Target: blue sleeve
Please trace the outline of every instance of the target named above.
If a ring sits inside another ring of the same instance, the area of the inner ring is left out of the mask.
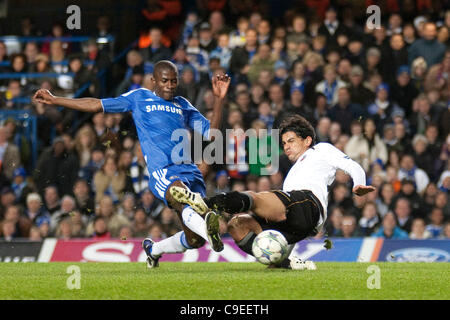
[[[105,113],[118,113],[131,111],[133,107],[134,103],[134,98],[136,94],[135,93],[138,89],[127,92],[118,97],[114,98],[109,98],[101,99],[102,106]]]
[[[184,98],[179,99],[189,108],[185,110],[186,122],[187,126],[192,129],[196,132],[201,134],[205,139],[209,140],[210,136],[210,124],[209,120],[204,117],[189,101]]]

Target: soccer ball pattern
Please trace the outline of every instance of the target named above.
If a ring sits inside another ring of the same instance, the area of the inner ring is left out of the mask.
[[[279,232],[275,230],[265,230],[259,234],[255,239],[252,246],[252,250],[255,257],[259,262],[266,265],[279,263],[281,261],[285,258],[287,251],[288,245],[287,241],[283,235]]]

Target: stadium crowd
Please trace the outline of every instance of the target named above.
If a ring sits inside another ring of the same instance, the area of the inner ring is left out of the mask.
[[[41,43],[25,42],[20,53],[9,54],[5,43],[0,42],[0,73],[58,73],[60,77],[17,77],[1,80],[0,110],[29,110],[38,118],[38,163],[31,163],[30,142],[24,137],[20,123],[12,118],[2,121],[0,129],[0,239],[25,238],[39,240],[51,236],[64,239],[91,237],[96,239],[145,237],[164,238],[181,230],[175,212],[156,199],[147,187],[148,175],[131,116],[127,114],[85,114],[26,101],[39,88],[47,88],[57,95],[102,97],[119,95],[140,87],[152,89],[151,75],[154,63],[162,59],[172,60],[179,69],[179,94],[185,97],[207,117],[211,116],[213,101],[210,77],[219,72],[228,72],[233,81],[224,113],[222,129],[254,129],[258,131],[257,145],[271,140],[270,129],[276,129],[282,118],[291,114],[303,115],[316,129],[318,142],[332,143],[361,165],[367,173],[368,183],[377,187],[377,191],[364,197],[352,197],[350,177],[341,171],[331,187],[326,228],[317,237],[352,237],[375,236],[398,239],[450,238],[450,8],[441,8],[438,1],[385,1],[380,28],[370,29],[365,23],[365,8],[374,1],[361,1],[365,6],[362,10],[352,1],[298,1],[283,12],[282,19],[273,19],[264,1],[197,1],[196,10],[184,8],[181,1],[148,1],[139,13],[140,28],[146,32],[130,35],[130,42],[138,38],[136,46],[126,54],[126,64],[116,77],[97,77],[104,70],[110,76],[114,66],[112,61],[117,49],[94,39],[114,33],[108,17],[98,18],[98,30],[91,41],[81,46],[56,40]],[[224,152],[229,164],[203,167],[208,195],[231,190],[265,191],[282,188],[283,180],[291,165],[281,149],[271,157],[279,157],[279,170],[262,176],[263,162],[235,164],[241,149],[248,152],[249,138],[237,134]],[[22,36],[40,35],[29,18],[22,20]],[[62,24],[54,23],[49,36],[71,36]],[[87,90],[77,93],[85,85]]]

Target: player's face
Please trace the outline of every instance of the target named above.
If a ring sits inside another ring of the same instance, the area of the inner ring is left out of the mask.
[[[282,137],[282,142],[284,151],[290,161],[293,162],[297,161],[300,156],[308,149],[312,141],[310,137],[304,138],[300,137],[295,133],[291,131],[287,131],[289,132],[284,133]]]
[[[164,69],[155,73],[153,80],[154,84],[154,89],[156,94],[166,100],[173,100],[177,88],[178,82],[178,75],[175,70],[169,69]]]

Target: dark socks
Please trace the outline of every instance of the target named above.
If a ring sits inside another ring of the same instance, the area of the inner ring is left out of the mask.
[[[257,235],[254,232],[250,231],[242,240],[237,243],[240,249],[249,254],[253,256],[252,248],[253,242]]]
[[[215,210],[223,211],[232,214],[250,211],[253,201],[252,197],[249,194],[241,192],[233,191],[234,192],[225,193],[214,196],[210,198],[205,199],[205,203],[211,208]]]

